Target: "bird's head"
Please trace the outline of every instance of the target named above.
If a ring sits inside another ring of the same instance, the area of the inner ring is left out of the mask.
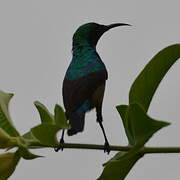
[[[123,26],[130,26],[129,24],[121,23],[116,23],[108,25],[103,25],[92,22],[93,23],[87,23],[83,25],[80,26],[76,31],[73,36],[73,46],[86,44],[87,43],[95,47],[98,41],[103,34],[109,30],[116,27]]]

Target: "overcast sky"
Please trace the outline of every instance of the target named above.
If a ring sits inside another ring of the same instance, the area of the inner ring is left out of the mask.
[[[95,22],[103,24],[109,24],[117,22],[129,23],[133,25],[132,27],[124,27],[116,28],[104,34],[98,44],[97,49],[109,72],[109,78],[105,94],[103,110],[104,124],[111,145],[126,145],[127,141],[121,121],[115,107],[116,105],[128,103],[128,93],[131,85],[137,75],[151,58],[159,51],[163,48],[169,45],[180,42],[180,22],[179,0],[153,0],[149,1],[139,0],[118,0],[114,1],[94,0],[87,1],[83,0],[77,0],[73,1],[67,0],[0,0],[0,89],[16,94],[11,102],[10,107],[12,118],[20,132],[24,133],[40,122],[38,114],[33,104],[36,99],[43,103],[53,112],[54,105],[57,103],[63,105],[62,100],[62,83],[66,69],[71,60],[71,50],[72,36],[74,32],[81,24],[89,22]],[[102,151],[84,150],[70,150],[66,149],[62,152],[56,153],[51,149],[32,151],[39,154],[47,157],[29,161],[21,160],[10,180],[21,180],[41,179],[46,180],[53,179],[72,180],[94,180],[102,173],[102,164],[116,154],[112,151],[109,156]],[[180,104],[180,88],[179,75],[180,64],[178,61],[170,71],[162,82],[150,106],[149,115],[154,118],[171,122],[172,125],[160,131],[149,141],[147,145],[152,146],[180,146],[180,118],[179,110]],[[146,156],[137,163],[126,178],[128,180],[145,180],[160,179],[167,180],[171,179],[175,180],[179,180],[180,154],[174,154],[156,155],[154,154]],[[104,144],[102,133],[96,121],[94,110],[86,115],[85,131],[73,137],[64,137],[67,142],[87,143]]]

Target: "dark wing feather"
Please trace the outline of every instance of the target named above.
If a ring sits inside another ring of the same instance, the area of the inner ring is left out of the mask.
[[[64,79],[63,84],[63,98],[64,104],[66,111],[67,115],[72,113],[74,111],[86,100],[91,98],[93,94],[99,86],[101,86],[106,81],[108,74],[107,76],[107,72],[106,69],[91,73],[85,76],[78,79],[72,80]]]

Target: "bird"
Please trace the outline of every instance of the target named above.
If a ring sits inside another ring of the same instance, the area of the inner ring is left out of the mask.
[[[110,146],[102,122],[103,122],[102,109],[103,100],[106,83],[106,81],[108,78],[108,73],[105,65],[96,50],[96,46],[98,41],[103,34],[109,30],[116,27],[123,26],[130,26],[130,24],[122,23],[115,23],[108,25],[104,25],[92,22],[81,25],[76,31],[73,36],[72,49],[72,59],[64,77],[62,91],[64,107],[65,107],[65,113],[70,125],[71,125],[71,129],[67,129],[67,135],[71,136],[83,131],[84,130],[85,118],[86,113],[94,109],[96,110],[96,120],[99,124],[103,134],[105,142],[104,145],[104,152],[110,153]],[[60,144],[64,144],[64,129],[60,140]],[[62,146],[54,149],[56,151],[63,150]]]

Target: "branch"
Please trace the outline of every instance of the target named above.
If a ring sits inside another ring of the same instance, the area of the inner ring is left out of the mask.
[[[86,144],[68,143],[63,143],[65,144],[55,146],[51,147],[53,146],[40,145],[38,144],[39,147],[42,148],[46,148],[53,147],[51,148],[63,147],[65,149],[81,149],[98,150],[104,150],[104,145],[90,144]],[[143,147],[140,152],[140,153],[145,154],[164,153],[180,153],[180,147]],[[133,146],[116,146],[112,145],[111,147],[110,145],[110,150],[113,151],[123,151],[125,152],[131,150]],[[37,145],[33,143],[33,144],[29,145],[31,146],[29,147],[33,149]]]

